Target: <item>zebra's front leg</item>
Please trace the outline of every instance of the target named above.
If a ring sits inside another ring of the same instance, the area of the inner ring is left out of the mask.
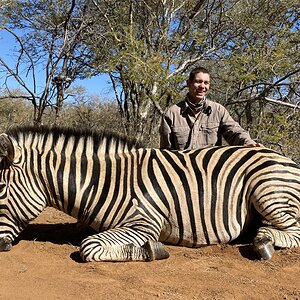
[[[117,228],[97,234],[88,237],[82,241],[80,251],[81,258],[85,261],[123,261],[121,262],[130,261],[149,261],[168,258],[169,254],[163,247],[162,243],[152,239],[150,236],[145,236],[129,228]]]

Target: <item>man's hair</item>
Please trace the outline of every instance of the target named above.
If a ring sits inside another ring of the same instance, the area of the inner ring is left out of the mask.
[[[196,74],[200,73],[204,73],[210,75],[210,72],[208,71],[209,70],[203,67],[197,67],[195,68],[190,72],[189,77],[189,81],[191,81],[191,83],[194,79],[196,75]]]

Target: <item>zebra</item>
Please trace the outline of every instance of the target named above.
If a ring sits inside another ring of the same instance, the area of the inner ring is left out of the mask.
[[[238,238],[251,224],[251,220],[258,215],[263,222],[252,242],[259,259],[270,260],[276,248],[300,247],[300,169],[296,163],[270,149],[263,147],[227,146],[178,151],[154,148],[146,148],[136,142],[111,133],[53,127],[15,127],[0,135],[0,251],[7,251],[11,249],[14,241],[21,231],[48,206],[53,207],[70,215],[94,229],[96,233],[86,237],[81,243],[79,251],[83,261],[149,261],[168,258],[169,254],[163,244],[170,244],[189,247],[199,247],[208,245],[228,243]]]

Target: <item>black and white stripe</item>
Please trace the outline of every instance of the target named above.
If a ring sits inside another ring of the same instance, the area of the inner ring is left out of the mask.
[[[191,247],[230,242],[238,237],[252,220],[254,208],[270,226],[261,227],[254,241],[255,247],[261,257],[266,259],[272,256],[273,247],[294,247],[300,245],[300,228],[299,224],[300,208],[300,169],[294,162],[267,148],[219,147],[188,151],[174,151],[143,148],[136,143],[110,134],[62,129],[34,128],[16,128],[0,136],[0,202],[0,249],[7,250],[19,232],[47,206],[54,206],[95,229],[99,233],[89,237],[82,242],[81,255],[84,260],[147,260],[163,258],[169,256],[158,241]]]

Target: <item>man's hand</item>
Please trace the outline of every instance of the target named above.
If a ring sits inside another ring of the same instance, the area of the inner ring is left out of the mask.
[[[244,144],[245,147],[264,147],[264,145],[259,143],[251,143],[247,144]]]

